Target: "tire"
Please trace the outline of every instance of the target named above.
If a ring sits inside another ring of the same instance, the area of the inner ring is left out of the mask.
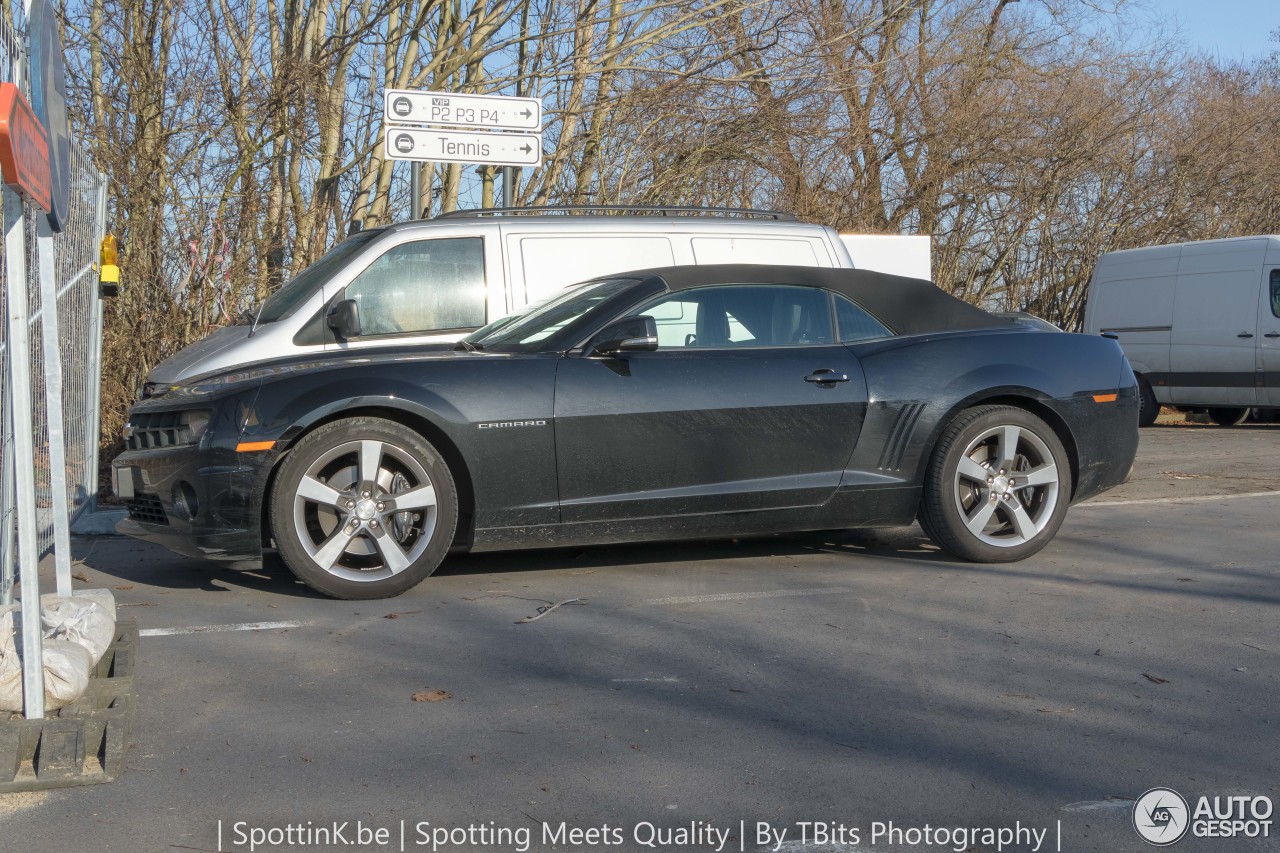
[[[1257,423],[1274,423],[1277,418],[1277,409],[1273,407],[1259,407],[1251,410],[1251,416],[1253,421]]]
[[[357,417],[322,425],[291,448],[277,474],[271,497],[271,525],[276,544],[286,565],[303,583],[328,596],[344,599],[377,599],[399,595],[428,577],[443,560],[454,537],[458,516],[458,501],[453,477],[439,452],[418,433],[393,421],[371,417]]]
[[[1044,548],[1060,528],[1071,498],[1071,465],[1060,439],[1046,422],[1026,410],[1011,406],[987,405],[962,411],[943,431],[926,469],[920,516],[921,527],[938,546],[960,558],[976,562],[1009,562],[1023,559]],[[1018,485],[1024,471],[1035,481]],[[1005,449],[1012,438],[1013,450]]]
[[[1215,425],[1227,427],[1239,425],[1245,421],[1251,411],[1247,408],[1225,407],[1209,407],[1207,412],[1210,419]]]
[[[1138,424],[1140,428],[1151,427],[1156,421],[1160,412],[1160,406],[1146,377],[1139,375],[1137,379],[1140,403],[1138,417]]]

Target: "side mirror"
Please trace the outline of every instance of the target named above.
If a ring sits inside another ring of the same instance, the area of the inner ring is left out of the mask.
[[[588,348],[592,355],[610,357],[629,352],[654,351],[658,349],[659,343],[655,320],[649,316],[631,316],[616,320],[600,331],[593,339]]]
[[[358,301],[350,299],[337,302],[329,311],[326,316],[327,324],[340,338],[349,339],[361,336],[361,325]]]

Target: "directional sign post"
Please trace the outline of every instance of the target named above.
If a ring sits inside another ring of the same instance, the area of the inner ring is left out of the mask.
[[[490,95],[476,95],[393,89],[385,92],[385,114],[387,122],[397,124],[445,126],[493,130],[518,130],[538,132],[541,127],[541,103],[538,99]]]
[[[384,95],[384,152],[388,159],[413,161],[415,170],[421,162],[463,163],[506,167],[503,178],[504,200],[508,197],[515,167],[540,166],[542,161],[541,102],[533,98],[390,89]],[[411,191],[416,208],[419,190]],[[418,211],[413,209],[410,216],[417,217]]]

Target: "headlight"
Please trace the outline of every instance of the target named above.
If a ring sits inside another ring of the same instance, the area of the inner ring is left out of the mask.
[[[164,394],[176,387],[167,383],[145,382],[141,385],[140,394],[140,399],[147,399]]]
[[[185,443],[193,444],[198,442],[207,429],[210,421],[211,410],[197,410],[182,413],[179,419],[179,425],[185,432]]]

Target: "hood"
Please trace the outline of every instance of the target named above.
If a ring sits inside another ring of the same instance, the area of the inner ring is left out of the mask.
[[[147,376],[148,383],[174,384],[190,376],[207,372],[221,365],[216,355],[249,339],[251,328],[248,324],[219,328],[203,339],[187,347],[156,365]]]
[[[323,370],[336,370],[346,367],[376,363],[394,363],[410,361],[437,361],[463,357],[495,357],[503,354],[457,352],[453,342],[390,346],[293,355],[271,359],[260,359],[250,363],[234,363],[195,373],[190,371],[180,382],[167,384],[175,387],[165,388],[163,392],[181,395],[203,394],[246,382],[261,382],[296,373]]]

